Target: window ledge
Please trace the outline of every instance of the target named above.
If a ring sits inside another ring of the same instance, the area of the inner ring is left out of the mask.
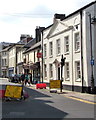
[[[77,78],[76,81],[77,82],[81,82],[81,78]]]
[[[44,57],[44,59],[47,59],[47,57]]]
[[[70,53],[69,52],[65,52],[64,55],[69,55]]]
[[[57,54],[57,57],[61,55],[62,54]]]
[[[51,58],[54,56],[52,55],[50,56],[48,57]]]
[[[47,80],[47,77],[46,77],[43,79]]]
[[[53,80],[53,77],[50,77],[50,80]]]
[[[70,81],[70,79],[69,78],[65,78],[65,81]]]
[[[80,53],[80,50],[76,50],[75,53]]]

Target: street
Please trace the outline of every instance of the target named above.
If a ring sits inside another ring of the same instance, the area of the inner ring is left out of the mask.
[[[3,101],[2,104],[2,118],[62,118],[60,119],[67,118],[94,118],[95,105],[94,104],[90,104],[82,102],[66,97],[62,94],[52,93],[50,93],[48,89],[36,89],[31,87],[29,88],[24,88],[28,93],[29,94],[29,98],[25,100],[19,101]]]

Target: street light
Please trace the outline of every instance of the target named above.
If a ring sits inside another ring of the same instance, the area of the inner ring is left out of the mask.
[[[92,41],[92,28],[91,24],[92,24],[96,23],[96,20],[95,15],[92,19],[91,16],[91,15],[90,12],[88,16],[89,16],[90,32],[90,43],[91,57],[90,63],[91,65],[91,93],[94,93],[94,78],[93,74],[94,66],[94,59],[92,49],[93,46]]]

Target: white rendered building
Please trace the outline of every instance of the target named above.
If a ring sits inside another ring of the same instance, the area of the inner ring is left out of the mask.
[[[96,60],[96,50],[94,46],[95,45],[96,45],[96,19],[96,1],[95,1],[91,3],[78,10],[62,19],[58,19],[58,17],[54,19],[54,23],[48,27],[43,31],[43,78],[44,82],[49,83],[50,83],[50,80],[56,80],[61,79],[61,56],[65,57],[65,64],[63,68],[63,88],[66,89],[74,91],[84,92],[88,92],[89,94],[94,88],[96,92],[96,72],[95,74],[96,68],[96,64],[95,66]],[[93,82],[93,88],[92,86],[91,82],[92,84]],[[94,81],[92,78],[93,75]]]

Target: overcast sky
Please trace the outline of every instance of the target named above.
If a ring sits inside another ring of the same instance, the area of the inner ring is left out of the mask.
[[[64,14],[68,15],[69,14],[77,10],[91,2],[95,0],[0,0],[0,42],[18,42],[20,39],[20,35],[23,34],[29,34],[35,37],[35,30],[36,26],[46,27],[52,24],[54,15],[55,13]]]

